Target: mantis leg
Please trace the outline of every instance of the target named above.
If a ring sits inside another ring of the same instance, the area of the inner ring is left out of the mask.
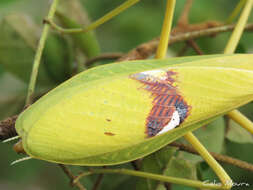
[[[184,136],[184,137],[196,150],[208,164],[213,170],[219,178],[221,180],[222,186],[223,187],[226,189],[230,189],[232,186],[232,181],[231,179],[226,172],[220,165],[211,155],[206,149],[194,135],[191,131]]]
[[[229,112],[227,115],[242,127],[252,134],[253,134],[253,123],[245,116],[237,110],[232,110],[234,111]]]

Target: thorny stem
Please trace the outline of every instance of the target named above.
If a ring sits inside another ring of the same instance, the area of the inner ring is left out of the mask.
[[[243,32],[245,26],[251,11],[253,4],[253,0],[247,0],[247,1],[243,10],[238,21],[234,30],[226,46],[224,52],[224,54],[229,54],[234,53],[235,50],[238,44]],[[250,132],[252,135],[253,133],[253,124],[247,117],[242,114],[237,110],[236,110],[229,112],[227,115],[232,119],[239,124],[244,128]]]
[[[116,16],[128,8],[140,1],[141,0],[128,0],[122,4],[105,15],[94,22],[90,25],[84,28],[80,28],[66,29],[59,26],[55,23],[54,23],[52,18],[45,19],[45,22],[49,24],[54,29],[63,34],[65,33],[66,34],[83,33],[93,30],[104,23]]]
[[[45,24],[43,29],[42,32],[36,52],[33,65],[30,81],[29,83],[27,96],[26,101],[26,105],[30,105],[32,102],[32,98],[34,93],[35,87],[36,82],[39,68],[42,54],[45,44],[48,34],[50,26],[47,24]],[[59,0],[53,0],[49,11],[48,16],[49,19],[53,19],[56,9]]]

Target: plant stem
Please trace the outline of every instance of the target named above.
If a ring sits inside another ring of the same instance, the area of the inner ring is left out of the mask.
[[[204,55],[203,51],[202,51],[196,42],[192,39],[189,40],[185,42],[187,43],[187,44],[192,47],[193,50],[199,55]]]
[[[210,152],[210,153],[217,161],[229,164],[248,171],[253,172],[253,164],[248,163],[244,161],[240,160],[224,155],[218,154],[219,153]],[[177,142],[173,142],[168,145],[171,146],[179,148],[179,150],[183,151],[197,155],[199,155],[199,153],[193,148],[192,147],[185,144],[175,143]]]
[[[232,187],[228,184],[232,184],[230,182],[232,181],[228,175],[225,171],[219,164],[211,155],[199,141],[193,134],[192,132],[188,132],[184,137],[187,141],[191,143],[191,144],[196,150],[203,158],[214,171],[221,181],[224,186],[227,186],[225,187],[229,189]]]
[[[69,29],[63,28],[59,26],[55,23],[52,21],[54,20],[49,18],[44,21],[46,22],[54,29],[60,32],[61,33],[69,33],[67,34],[80,33],[87,32],[93,30],[104,23],[116,16],[128,8],[132,6],[141,0],[128,0],[122,4],[108,13],[106,14],[102,17],[97,20],[88,26],[84,28],[77,28]]]
[[[210,28],[204,28],[200,30],[192,31],[188,32],[187,30],[186,32],[172,35],[170,37],[169,45],[186,40],[199,38],[205,36],[213,36],[223,32],[231,31],[236,26],[233,24],[231,25],[226,25]],[[156,38],[152,40],[139,45],[137,47],[130,51],[125,55],[120,58],[119,61],[136,60],[145,59],[151,55],[156,51],[158,45],[159,39],[160,38]],[[245,25],[245,30],[249,31],[253,31],[253,25],[252,23]]]
[[[240,0],[240,1],[236,6],[234,10],[232,12],[228,18],[225,23],[229,24],[233,22],[233,21],[237,16],[245,4],[246,2],[246,0]]]
[[[97,190],[99,187],[101,183],[104,176],[103,172],[101,175],[100,173],[96,180],[92,188],[92,190]]]
[[[170,35],[173,18],[174,11],[176,2],[176,0],[167,0],[167,2],[165,16],[164,20],[161,34],[160,39],[160,40],[156,54],[156,58],[158,59],[162,59],[165,58],[168,46],[169,39]]]
[[[138,171],[126,169],[120,168],[122,169],[95,169],[88,172],[83,173],[79,175],[79,176],[75,178],[74,183],[78,182],[82,177],[94,174],[109,173],[123,174],[126,175],[141,177],[156,180],[166,182],[183,185],[192,187],[210,189],[217,189],[224,190],[229,188],[215,184],[210,184],[203,182],[195,180],[191,180],[180,178],[167,176]]]
[[[103,60],[117,59],[123,56],[125,54],[118,52],[113,53],[115,52],[111,53],[104,53],[97,56],[93,57],[92,58],[87,60],[84,64],[84,65],[88,67],[92,65],[94,63],[98,61]]]
[[[234,53],[235,50],[238,44],[242,34],[247,21],[253,4],[253,0],[247,0],[247,1],[240,17],[232,34],[228,42],[224,51],[224,54],[229,54]]]
[[[41,37],[37,48],[34,60],[32,71],[28,88],[28,92],[26,100],[26,105],[30,105],[32,102],[32,97],[34,93],[36,81],[38,73],[40,63],[42,54],[45,44],[48,34],[50,25],[46,24],[45,24],[43,29]],[[53,0],[48,15],[48,19],[53,19],[56,9],[59,0]]]
[[[253,0],[247,0],[247,1],[234,30],[228,42],[224,51],[224,54],[229,54],[234,53],[235,50],[238,44],[243,32],[245,26],[251,11],[253,3]],[[227,115],[236,122],[251,133],[253,134],[253,124],[247,117],[242,114],[237,110],[236,110],[229,112]]]
[[[188,25],[189,25],[189,16],[190,10],[192,6],[193,2],[193,0],[187,0],[185,3],[184,8],[179,18],[177,23],[177,27],[184,27]]]
[[[78,188],[80,189],[78,190],[86,190],[86,188],[78,181],[74,183],[73,182],[75,178],[75,177],[72,173],[66,166],[62,164],[58,164],[59,166],[63,171],[70,179],[72,184],[76,186]]]

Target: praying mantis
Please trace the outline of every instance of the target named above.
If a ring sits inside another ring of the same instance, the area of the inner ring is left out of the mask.
[[[221,185],[205,184],[203,182],[153,174],[147,174],[137,171],[104,169],[95,171],[92,173],[119,173],[143,177],[200,188],[219,189],[231,189],[232,181],[225,171],[209,153],[193,134],[192,131],[208,123],[218,116],[226,114],[239,123],[247,130],[253,134],[252,123],[237,111],[230,111],[253,100],[253,90],[252,86],[253,70],[252,55],[232,55],[237,44],[251,9],[253,1],[249,0],[245,3],[245,7],[227,46],[224,51],[225,55],[214,55],[165,59],[176,0],[167,0],[165,17],[157,52],[154,60],[136,61],[105,65],[88,70],[74,77],[50,92],[28,108],[20,115],[16,123],[16,129],[21,140],[15,148],[18,153],[21,149],[32,158],[63,164],[94,166],[115,165],[140,158],[153,152],[182,136],[194,147],[215,172],[221,181]],[[62,29],[50,20],[51,16],[47,21],[53,28],[66,33],[84,32],[93,29],[126,8],[138,2],[130,0],[105,17],[103,17],[86,29]],[[32,85],[36,85],[34,79]],[[225,95],[224,91],[230,92]]]

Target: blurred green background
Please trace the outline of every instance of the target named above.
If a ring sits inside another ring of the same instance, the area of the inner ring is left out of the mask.
[[[87,69],[83,64],[85,60],[101,53],[110,52],[127,52],[141,43],[146,42],[159,35],[161,28],[165,5],[166,1],[148,0],[143,0],[136,5],[127,10],[115,18],[99,27],[96,31],[83,35],[70,36],[66,35],[60,36],[54,32],[50,33],[43,56],[43,62],[40,68],[36,92],[36,99],[65,80],[81,70]],[[43,0],[0,0],[0,119],[19,113],[23,108],[35,50],[42,26],[42,21],[48,11],[49,1]],[[0,189],[11,190],[17,189],[24,190],[38,190],[71,189],[67,178],[57,165],[37,160],[30,160],[10,167],[11,162],[21,157],[12,150],[12,143],[1,144],[0,175]],[[225,121],[221,118],[210,125],[214,126],[199,129],[196,133],[209,150],[220,153],[224,153],[233,157],[253,163],[253,141],[252,136],[237,128],[233,122],[229,131],[225,133]],[[124,1],[120,0],[84,0],[76,1],[61,0],[59,8],[60,13],[55,20],[65,27],[78,27],[78,23],[84,25],[97,19]],[[239,0],[217,0],[209,1],[195,0],[189,18],[191,23],[197,23],[209,20],[225,21]],[[215,176],[199,157],[176,151],[170,159],[171,165],[169,174],[176,176],[181,174],[174,173],[181,169],[182,171],[189,170],[190,175],[199,178],[214,180]],[[149,182],[132,177],[117,175],[106,175],[99,189],[151,189],[146,186]],[[205,54],[222,53],[230,33],[224,33],[213,37],[203,37],[196,40],[198,44]],[[253,173],[248,172],[229,165],[224,165],[226,170],[236,182],[243,182],[251,184],[250,187],[234,187],[233,190],[253,189]],[[237,51],[243,53],[253,53],[253,34],[246,32],[243,36]],[[174,56],[186,45],[182,41],[169,47],[168,56]],[[175,25],[186,0],[179,0],[176,5],[174,24]],[[253,119],[253,104],[251,103],[240,109],[250,118]],[[144,160],[142,170],[155,172],[150,165],[152,155]],[[86,187],[90,190],[96,175],[82,180]],[[173,185],[171,189],[177,189],[186,190],[191,188]],[[189,49],[184,55],[196,55],[193,50]],[[80,171],[79,167],[70,167],[75,171]],[[253,13],[248,21],[253,23]],[[129,163],[122,166],[132,168]],[[108,63],[100,62],[95,65]],[[71,22],[65,18],[72,18]],[[162,186],[155,189],[163,189]]]

